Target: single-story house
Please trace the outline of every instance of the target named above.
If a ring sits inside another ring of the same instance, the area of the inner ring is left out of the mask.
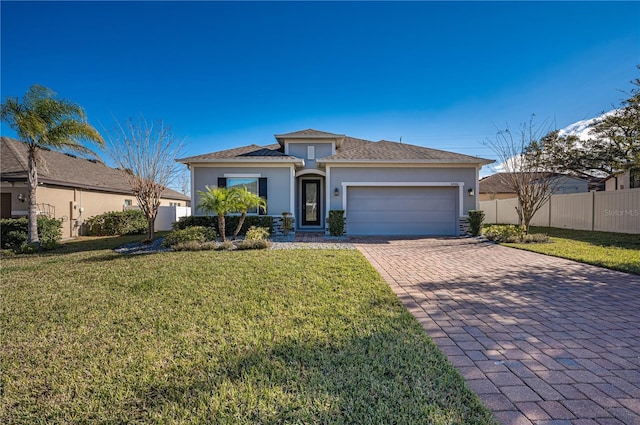
[[[494,161],[467,155],[383,140],[375,142],[337,134],[310,129],[275,135],[276,143],[264,146],[252,145],[179,159],[191,169],[192,204],[198,206],[198,191],[204,191],[206,186],[243,186],[267,199],[267,212],[277,223],[284,211],[294,216],[295,231],[325,231],[330,210],[343,210],[346,218],[346,232],[350,235],[458,235],[466,224],[468,211],[478,208],[478,178],[481,167]],[[195,209],[194,214],[203,214]]]
[[[629,189],[640,189],[640,168],[634,168],[617,174],[606,179],[604,185],[606,191],[611,191]]]
[[[62,237],[66,238],[82,234],[84,219],[110,211],[121,211],[127,208],[137,206],[137,201],[131,190],[122,170],[112,169],[97,159],[86,159],[56,151],[40,149],[39,153],[43,161],[38,170],[37,204],[39,213],[63,220]],[[27,147],[25,143],[8,137],[0,137],[0,181],[1,203],[0,213],[2,218],[15,218],[28,215],[27,154]],[[161,200],[161,206],[190,206],[190,197],[170,189],[166,189]]]
[[[517,196],[510,183],[509,173],[498,173],[482,178],[479,183],[480,201],[485,201],[497,199],[503,199],[516,198]],[[557,179],[554,194],[564,194],[588,192],[590,183],[588,179],[561,174],[554,174],[549,178]]]

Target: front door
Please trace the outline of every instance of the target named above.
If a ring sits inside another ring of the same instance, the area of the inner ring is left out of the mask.
[[[301,198],[302,206],[302,225],[305,226],[312,225],[319,226],[321,222],[320,219],[321,210],[320,205],[320,180],[302,180],[302,194]]]

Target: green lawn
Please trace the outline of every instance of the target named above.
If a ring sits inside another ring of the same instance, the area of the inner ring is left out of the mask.
[[[121,256],[109,250],[123,242],[123,238],[88,238],[48,254],[1,259],[0,423],[99,423],[334,424],[494,424],[489,413],[376,272],[357,251],[307,250],[171,252],[140,256]]]
[[[503,244],[513,247],[565,258],[629,273],[640,274],[640,235],[586,231],[541,227],[531,227],[530,233],[547,233],[551,238],[552,243],[536,244]]]

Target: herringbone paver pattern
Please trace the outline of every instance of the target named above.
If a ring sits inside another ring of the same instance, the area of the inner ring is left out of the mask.
[[[613,424],[640,425],[640,277],[612,271],[571,261],[504,247],[475,239],[454,238],[394,239],[363,238],[353,242],[381,274],[411,313],[416,317],[434,341],[460,371],[469,385],[504,424]]]

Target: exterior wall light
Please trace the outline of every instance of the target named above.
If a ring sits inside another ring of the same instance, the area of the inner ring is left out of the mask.
[[[471,188],[469,190],[468,188],[468,192],[467,190],[469,196],[474,196],[475,194],[474,190],[475,189]]]
[[[25,195],[23,193],[19,193],[17,196],[17,199],[21,202],[25,202]]]
[[[337,197],[340,195],[340,192],[338,188],[336,187],[334,190],[334,196]]]

